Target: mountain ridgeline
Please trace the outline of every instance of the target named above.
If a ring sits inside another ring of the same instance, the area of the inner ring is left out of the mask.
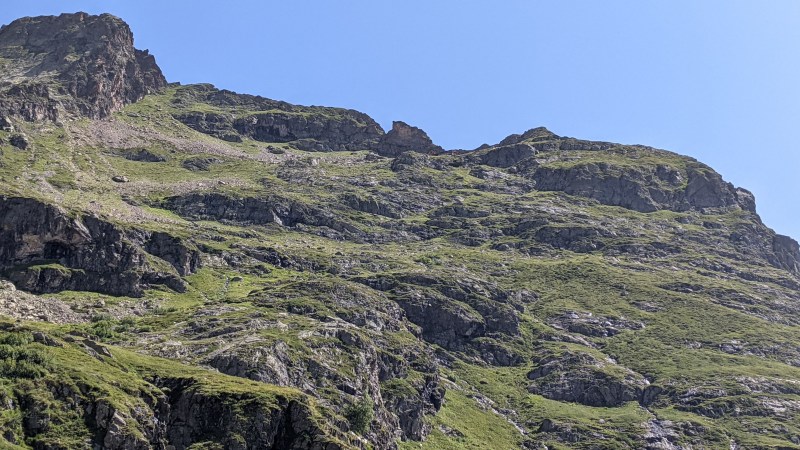
[[[131,29],[116,16],[79,13],[20,19],[0,28],[0,442],[5,449],[91,449],[783,449],[800,448],[800,246],[765,226],[757,214],[754,196],[692,158],[644,146],[579,140],[536,128],[471,151],[444,151],[420,129],[397,120],[388,132],[365,113],[341,108],[297,105],[197,84],[168,83],[150,53],[134,48]]]

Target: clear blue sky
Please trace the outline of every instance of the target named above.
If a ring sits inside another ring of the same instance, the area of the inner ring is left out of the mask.
[[[220,87],[297,103],[349,107],[368,113],[386,128],[397,118],[425,129],[435,142],[447,148],[472,148],[539,125],[562,135],[660,147],[693,156],[717,169],[728,181],[754,191],[762,219],[779,232],[800,238],[798,129],[800,125],[800,0],[743,1],[735,0],[635,0],[535,1],[407,0],[175,1],[171,0],[103,1],[26,0],[5,2],[0,13],[0,24],[21,16],[83,11],[92,13],[109,12],[125,19],[134,31],[137,47],[150,49],[170,81],[213,83]]]

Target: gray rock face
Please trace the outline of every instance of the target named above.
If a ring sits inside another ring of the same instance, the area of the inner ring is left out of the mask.
[[[502,140],[497,146],[505,146],[517,144],[524,141],[530,141],[534,142],[547,141],[558,139],[560,137],[544,127],[538,127],[528,130],[522,134],[512,134]]]
[[[140,231],[128,232],[111,223],[92,217],[72,217],[62,209],[30,199],[0,197],[0,270],[21,289],[37,293],[54,292],[65,290],[83,290],[100,292],[114,295],[141,296],[145,288],[152,284],[161,284],[182,292],[185,288],[178,274],[189,274],[197,268],[198,254],[181,241],[165,234]],[[146,249],[174,265],[176,272],[159,270],[149,263]]]
[[[608,337],[616,335],[625,330],[637,330],[642,329],[646,326],[641,322],[627,320],[623,318],[597,316],[590,313],[581,313],[573,311],[568,311],[562,315],[552,318],[549,322],[554,328],[566,330],[572,333],[580,334],[589,337]]]
[[[787,236],[776,234],[774,238],[772,247],[775,254],[776,262],[778,266],[797,274],[800,273],[800,246],[797,241]]]
[[[513,166],[520,162],[536,156],[536,149],[533,145],[526,143],[519,143],[505,146],[494,147],[486,151],[479,155],[479,161],[483,164],[494,167],[505,168]]]
[[[384,156],[395,157],[404,152],[410,151],[432,155],[441,154],[444,150],[439,146],[435,145],[424,131],[416,127],[411,126],[401,121],[395,121],[391,130],[383,136],[381,138],[376,148],[376,152]]]
[[[557,226],[545,225],[537,230],[534,235],[536,240],[550,245],[556,248],[565,249],[569,249],[576,252],[583,253],[589,252],[603,248],[604,245],[600,238],[611,236],[611,233],[604,229],[599,227],[583,226]]]
[[[194,130],[231,142],[241,142],[243,137],[270,143],[291,143],[296,149],[321,152],[372,149],[384,133],[381,127],[368,115],[352,110],[337,108],[299,106],[255,96],[240,94],[216,89],[210,85],[194,85],[181,88],[176,98],[178,102],[204,101],[221,108],[237,107],[260,112],[235,119],[232,113],[217,113],[197,111],[179,114],[174,117]]]
[[[445,297],[438,295],[425,294],[413,290],[396,296],[398,303],[404,310],[409,320],[422,328],[423,337],[427,340],[452,350],[462,350],[468,341],[486,335],[486,325],[483,318],[468,307]]]
[[[209,193],[207,194],[190,194],[182,196],[171,197],[166,200],[166,207],[185,217],[197,220],[220,220],[240,224],[266,225],[273,223],[287,227],[308,226],[328,229],[331,233],[326,233],[325,229],[317,232],[341,238],[346,237],[356,240],[363,240],[363,232],[354,226],[337,218],[333,212],[310,206],[295,200],[274,196],[264,198],[256,197],[235,198],[219,193]]]
[[[363,197],[353,194],[346,194],[342,196],[342,201],[348,206],[356,210],[372,214],[374,214],[391,218],[400,218],[401,216],[397,209],[388,203],[382,202],[373,197]]]
[[[698,208],[721,207],[738,205],[736,191],[732,184],[723,181],[721,176],[712,170],[698,167],[690,167],[687,172],[688,176],[688,181],[685,191],[685,200],[693,207]]]
[[[680,173],[663,166],[654,167],[650,172],[634,169],[625,169],[604,163],[589,163],[560,168],[544,167],[536,169],[532,176],[536,183],[536,189],[546,191],[561,191],[568,194],[592,198],[603,204],[623,207],[641,212],[651,212],[662,209],[677,211],[685,211],[691,209],[739,207],[750,211],[754,210],[752,199],[743,192],[737,194],[737,190],[729,183],[724,182],[719,174],[698,165],[687,169],[688,183],[683,187]]]
[[[365,114],[350,110],[330,110],[320,108],[317,114],[313,107],[310,114],[287,112],[261,113],[235,120],[233,126],[239,133],[262,142],[291,143],[298,149],[310,151],[328,151],[361,150],[371,148],[383,132],[379,125]]]
[[[307,406],[292,400],[282,399],[282,403],[276,408],[268,403],[252,399],[250,409],[244,414],[237,409],[235,398],[225,398],[224,394],[215,395],[196,388],[182,380],[157,380],[156,383],[170,390],[167,413],[158,418],[165,423],[166,441],[176,449],[186,449],[199,442],[213,442],[227,449],[244,450],[254,448],[300,450],[337,450],[341,447],[333,442],[318,439],[324,435],[313,420]]]
[[[128,411],[119,409],[105,398],[77,390],[75,385],[56,381],[52,383],[52,400],[66,402],[76,406],[95,434],[91,438],[93,447],[114,450],[183,450],[194,447],[199,443],[216,448],[237,449],[338,450],[342,447],[321,429],[313,416],[311,408],[300,400],[277,395],[274,401],[245,393],[218,392],[200,387],[195,379],[188,378],[157,378],[150,380],[152,390],[129,394],[140,396],[142,404]],[[48,415],[48,406],[38,397],[23,395],[11,405],[26,412],[23,425],[28,435],[34,437],[54,426]],[[246,402],[248,408],[243,411],[237,407],[239,401]],[[96,347],[108,352],[105,347],[92,343]]]
[[[491,334],[498,333],[513,336],[519,334],[519,319],[518,314],[508,293],[490,285],[483,284],[475,280],[454,280],[431,277],[421,274],[412,273],[395,277],[382,277],[357,280],[375,289],[390,293],[389,297],[400,305],[409,320],[421,328],[423,338],[450,350],[461,351],[478,355],[489,354],[493,359],[510,361],[514,365],[516,358],[501,356],[495,359],[495,348],[487,352],[486,342],[477,339]]]
[[[647,191],[644,176],[636,173],[630,173],[623,177],[610,171],[611,167],[605,164],[588,164],[569,168],[541,168],[535,171],[533,178],[536,182],[536,189],[544,191],[562,191],[568,194],[592,198],[604,204],[623,207],[642,212],[652,212],[657,210],[658,206]]]
[[[299,293],[325,293],[325,303],[339,310],[337,318],[327,317],[312,304],[292,304],[288,309],[292,313],[320,319],[327,323],[324,333],[333,339],[312,347],[305,354],[298,354],[282,340],[267,342],[256,339],[223,352],[211,352],[204,361],[224,373],[272,384],[296,387],[309,394],[336,391],[344,404],[368,394],[373,402],[375,417],[368,436],[377,448],[394,449],[397,437],[420,441],[431,430],[424,417],[440,409],[445,391],[439,380],[438,365],[429,351],[417,343],[403,343],[402,348],[386,342],[385,336],[405,328],[402,310],[384,295],[359,284],[345,286],[316,282],[280,286],[250,295],[255,304],[277,306],[284,301],[291,301]],[[182,334],[200,339],[211,337],[232,340],[241,335],[251,336],[260,328],[273,326],[267,322],[254,319],[246,324],[232,326],[223,319],[211,316],[198,318],[190,322]],[[353,365],[354,371],[343,372],[336,369],[344,363]],[[293,332],[286,330],[286,337]]]
[[[0,73],[0,80],[14,82],[22,75],[36,81],[4,89],[0,107],[6,114],[18,116],[26,120],[57,120],[62,109],[92,118],[104,118],[126,105],[140,100],[145,94],[164,88],[166,81],[154,58],[146,52],[133,48],[133,36],[128,26],[122,20],[107,14],[93,16],[81,13],[52,16],[19,19],[0,29],[0,56],[14,59],[15,63]],[[50,81],[57,81],[51,86],[58,86],[59,92],[51,92]],[[73,100],[56,99],[60,95],[69,95]]]
[[[589,406],[614,407],[630,401],[642,401],[644,389],[648,385],[642,377],[629,371],[624,377],[605,369],[610,363],[598,360],[587,354],[579,353],[566,353],[563,355],[550,357],[540,360],[537,367],[528,373],[527,378],[532,381],[528,391],[555,400],[580,403]],[[647,400],[651,402],[653,395],[649,394]]]
[[[189,112],[191,113],[180,114],[175,116],[176,119],[193,129],[202,133],[210,135],[229,142],[242,142],[242,138],[233,129],[233,120],[231,115],[201,112]]]

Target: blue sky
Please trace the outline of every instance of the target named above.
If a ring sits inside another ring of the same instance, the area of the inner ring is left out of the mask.
[[[6,2],[0,12],[0,24],[22,16],[78,11],[109,12],[125,19],[134,31],[137,47],[150,49],[170,81],[213,83],[220,87],[297,103],[350,107],[370,114],[386,128],[399,119],[425,129],[435,142],[447,148],[472,148],[536,126],[544,126],[561,135],[659,147],[695,157],[717,169],[729,181],[755,192],[761,218],[777,231],[799,239],[800,155],[796,130],[800,125],[800,1],[680,0],[506,1],[437,0],[378,1],[374,0],[210,1],[45,1]]]

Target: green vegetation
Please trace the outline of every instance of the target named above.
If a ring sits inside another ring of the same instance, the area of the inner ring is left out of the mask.
[[[257,114],[278,114],[330,120],[342,118],[343,110],[304,108],[264,101],[204,102],[201,87],[172,86],[123,109],[109,121],[73,120],[62,124],[18,123],[32,145],[25,151],[4,144],[0,150],[0,193],[59,204],[73,221],[94,215],[121,228],[133,246],[143,247],[142,233],[165,232],[200,254],[200,266],[182,278],[187,284],[184,293],[147,279],[143,298],[118,297],[96,292],[64,291],[44,297],[68,306],[79,316],[73,323],[6,322],[0,335],[0,405],[0,430],[14,448],[82,448],[99,441],[101,432],[84,411],[105,404],[125,420],[121,436],[135,440],[146,435],[148,423],[137,413],[182,390],[214,399],[246,423],[252,408],[274,415],[296,404],[326,439],[376,448],[394,440],[403,449],[644,448],[647,431],[661,426],[674,444],[702,448],[800,448],[800,368],[797,277],[777,265],[771,234],[751,212],[734,205],[700,208],[684,203],[647,213],[603,203],[585,192],[538,191],[533,181],[536,169],[595,171],[600,179],[630,179],[667,197],[685,195],[690,169],[713,175],[707,167],[674,153],[641,147],[615,146],[605,150],[559,150],[559,139],[533,142],[540,150],[535,162],[510,169],[484,166],[461,155],[421,156],[406,164],[365,151],[304,152],[287,143],[225,141],[187,127],[174,117],[189,113],[220,114],[232,120]],[[600,380],[637,390],[638,397],[602,407],[559,398],[589,389]],[[141,253],[154,274],[176,274],[171,251]],[[35,277],[81,270],[53,259],[25,267]],[[195,443],[191,448],[224,448],[225,439],[245,440],[245,425],[223,436]],[[550,363],[554,382],[542,388],[530,373]],[[40,414],[48,424],[32,432],[23,425],[30,414]],[[129,152],[145,149],[159,161],[134,160]],[[199,195],[182,210],[169,202],[193,194]],[[194,171],[184,163],[200,158],[215,161]],[[657,394],[643,402],[645,386]],[[219,194],[223,204],[215,204],[209,194]]]
[[[345,416],[349,422],[352,430],[360,434],[366,433],[374,417],[373,409],[374,405],[372,399],[367,396],[365,396],[349,407],[345,412]]]

